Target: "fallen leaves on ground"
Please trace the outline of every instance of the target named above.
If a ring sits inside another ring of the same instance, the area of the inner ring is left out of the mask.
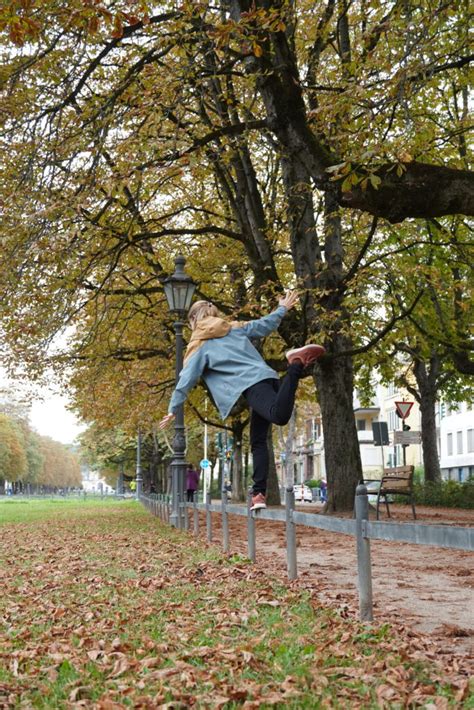
[[[324,708],[384,708],[413,707],[442,709],[468,704],[469,685],[465,670],[449,655],[440,666],[425,637],[388,624],[361,625],[351,618],[343,604],[340,612],[320,606],[316,591],[305,587],[304,581],[289,584],[271,569],[250,565],[244,558],[222,556],[216,548],[158,522],[134,502],[103,505],[103,509],[79,507],[67,518],[2,526],[2,597],[0,601],[0,708],[83,708],[102,710],[168,708],[259,708],[263,707]]]

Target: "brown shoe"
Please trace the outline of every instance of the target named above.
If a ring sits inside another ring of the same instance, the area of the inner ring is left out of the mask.
[[[261,493],[258,493],[252,496],[252,504],[250,508],[250,511],[266,508],[266,500],[265,495]]]
[[[320,357],[325,354],[325,349],[323,346],[315,344],[308,344],[308,345],[298,348],[290,350],[285,354],[289,364],[301,363],[305,367],[307,367],[315,362]]]

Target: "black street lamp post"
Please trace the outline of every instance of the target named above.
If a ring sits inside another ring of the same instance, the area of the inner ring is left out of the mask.
[[[176,383],[183,366],[183,328],[186,315],[190,307],[196,286],[195,282],[184,271],[185,260],[182,255],[178,255],[175,260],[175,271],[164,283],[164,289],[170,311],[177,317],[174,326],[176,341]],[[172,487],[172,509],[170,519],[171,524],[176,527],[183,527],[180,503],[184,502],[184,484],[186,467],[185,456],[186,442],[184,420],[184,406],[180,404],[175,417],[175,431],[173,441],[173,459],[171,463]]]
[[[136,471],[136,499],[140,500],[143,490],[142,464],[142,437],[140,428],[139,426],[137,434],[137,448]]]

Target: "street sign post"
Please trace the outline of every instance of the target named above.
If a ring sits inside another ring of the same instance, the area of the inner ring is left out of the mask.
[[[387,422],[381,421],[372,421],[372,430],[374,441],[374,446],[380,446],[389,445],[389,441],[388,428]],[[382,454],[382,460],[383,458],[383,452]]]
[[[421,432],[417,431],[404,431],[394,430],[394,444],[406,446],[413,444],[420,444],[421,440]]]
[[[200,467],[203,473],[203,500],[206,500],[207,493],[210,489],[211,479],[211,463],[205,456],[200,462]]]

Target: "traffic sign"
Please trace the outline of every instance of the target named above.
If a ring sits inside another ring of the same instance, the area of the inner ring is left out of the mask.
[[[407,418],[413,405],[413,402],[400,401],[396,401],[395,403],[397,415],[402,419]]]
[[[389,445],[388,426],[386,422],[382,421],[372,421],[372,430],[374,441],[374,446],[380,446]]]
[[[211,464],[209,460],[205,459],[202,459],[200,462],[200,467],[203,469],[209,468]]]
[[[403,431],[396,430],[394,433],[394,444],[400,444],[405,446],[413,444],[420,444],[421,440],[421,432],[417,431]]]

